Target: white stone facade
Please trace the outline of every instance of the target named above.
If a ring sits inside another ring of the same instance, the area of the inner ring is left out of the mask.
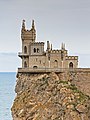
[[[22,61],[22,68],[41,69],[54,69],[71,68],[78,68],[78,56],[68,56],[68,52],[65,48],[65,44],[62,44],[61,49],[59,50],[53,50],[52,45],[51,46],[48,40],[47,43],[47,49],[48,50],[44,51],[44,42],[36,42],[36,32],[34,23],[34,19],[32,22],[32,28],[30,30],[26,30],[25,25],[25,20],[23,20],[21,32],[22,46],[22,51],[23,52],[19,53],[19,57],[21,57]]]

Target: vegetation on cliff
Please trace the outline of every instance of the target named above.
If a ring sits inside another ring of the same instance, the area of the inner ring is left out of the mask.
[[[90,97],[81,92],[76,86],[76,85],[67,80],[60,80],[57,74],[53,73],[45,74],[20,74],[19,72],[18,76],[16,88],[17,96],[12,107],[12,112],[13,120],[90,120]]]

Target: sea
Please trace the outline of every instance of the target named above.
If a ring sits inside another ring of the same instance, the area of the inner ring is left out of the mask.
[[[14,89],[15,91],[16,77],[16,73],[14,72],[0,72],[0,120],[14,120],[12,118],[11,111],[11,107],[15,98],[15,94],[16,96]]]

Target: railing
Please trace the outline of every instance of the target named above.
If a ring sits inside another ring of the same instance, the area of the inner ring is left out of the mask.
[[[19,56],[28,56],[30,54],[26,53],[19,52],[18,55]]]
[[[24,72],[29,73],[27,72],[34,73],[38,73],[51,72],[65,72],[66,71],[67,72],[71,72],[69,71],[74,72],[90,72],[90,68],[18,68],[18,72]]]

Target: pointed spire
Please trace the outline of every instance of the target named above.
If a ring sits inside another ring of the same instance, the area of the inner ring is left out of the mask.
[[[52,49],[52,43],[51,45],[51,51]]]
[[[23,20],[22,25],[22,29],[25,29],[25,20]]]
[[[63,49],[63,44],[62,42],[61,49]]]
[[[50,48],[50,44],[48,40],[47,42],[47,49],[49,52]]]
[[[32,41],[35,41],[36,37],[36,32],[34,22],[34,20],[32,20],[32,29],[31,27],[32,35]]]
[[[32,29],[35,29],[34,20],[32,20]]]
[[[64,44],[64,50],[65,48],[65,42]]]
[[[62,43],[61,48],[63,50],[65,50],[65,45],[66,44]]]

